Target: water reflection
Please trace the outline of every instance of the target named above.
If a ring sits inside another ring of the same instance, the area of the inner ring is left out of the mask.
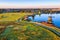
[[[52,23],[56,26],[60,28],[60,14],[43,14],[39,15],[35,15],[34,18],[34,20],[32,17],[28,17],[32,19],[31,20],[36,22],[40,22],[44,21],[47,22],[49,16],[52,16],[52,20],[53,22]]]

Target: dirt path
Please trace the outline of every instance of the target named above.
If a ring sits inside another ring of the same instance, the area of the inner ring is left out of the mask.
[[[42,23],[34,22],[30,22],[36,24],[43,27],[44,28],[52,32],[58,36],[60,37],[60,29],[55,27],[51,27],[43,24]],[[59,29],[57,31],[53,28]]]
[[[54,29],[55,28],[59,30],[60,32],[60,29],[55,27],[55,26],[50,27],[52,26],[48,26],[45,24],[40,23],[36,22],[31,22],[37,24],[37,25],[41,25],[47,27]]]

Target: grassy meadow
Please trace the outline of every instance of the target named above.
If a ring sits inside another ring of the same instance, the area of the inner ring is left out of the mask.
[[[20,18],[24,17],[26,14],[24,13],[2,13],[4,14],[0,14],[0,21],[15,21],[19,19]]]
[[[20,18],[22,18],[27,15],[24,13],[2,13],[4,14],[0,14],[0,22],[1,20],[0,25],[1,25],[0,28],[0,40],[60,40],[60,37],[55,34],[49,30],[44,28],[43,27],[30,22],[26,21],[24,21],[24,20],[20,22],[15,22]],[[4,28],[3,29],[3,27],[4,27]],[[2,29],[1,30],[1,28],[2,28]],[[54,27],[54,29],[55,29],[55,28]],[[3,30],[3,31],[2,32],[2,30]],[[58,30],[57,29],[57,31],[58,31]]]

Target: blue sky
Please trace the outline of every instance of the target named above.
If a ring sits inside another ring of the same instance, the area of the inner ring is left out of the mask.
[[[60,0],[0,0],[0,6],[41,6],[41,5],[45,6],[54,5],[58,5],[56,6],[60,5]]]
[[[14,4],[19,3],[24,3],[22,4],[26,3],[30,3],[28,4],[33,3],[37,3],[35,4],[39,3],[43,3],[41,4],[48,3],[60,3],[60,0],[0,0],[0,3],[16,3]]]

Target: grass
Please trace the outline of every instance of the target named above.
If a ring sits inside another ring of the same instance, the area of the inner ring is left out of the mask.
[[[20,18],[24,17],[26,14],[24,13],[2,13],[4,14],[0,14],[0,21],[15,21],[19,19]]]
[[[19,14],[21,13],[4,13],[6,14],[2,13],[4,14],[0,14],[0,25],[1,25],[0,27],[4,26],[2,27],[6,27],[5,30],[0,33],[0,40],[60,40],[60,37],[59,37],[55,34],[49,30],[44,28],[41,26],[36,25],[36,24],[25,21],[22,21],[18,23],[18,21],[16,24],[16,21],[20,18],[24,17],[26,14],[25,13]]]
[[[5,31],[0,34],[0,40],[5,40],[3,39],[8,40],[60,40],[60,38],[52,32],[46,29],[41,27],[42,26],[35,25],[35,24],[24,21],[22,21],[22,23],[21,21],[19,25],[10,25],[6,26],[6,27]]]

